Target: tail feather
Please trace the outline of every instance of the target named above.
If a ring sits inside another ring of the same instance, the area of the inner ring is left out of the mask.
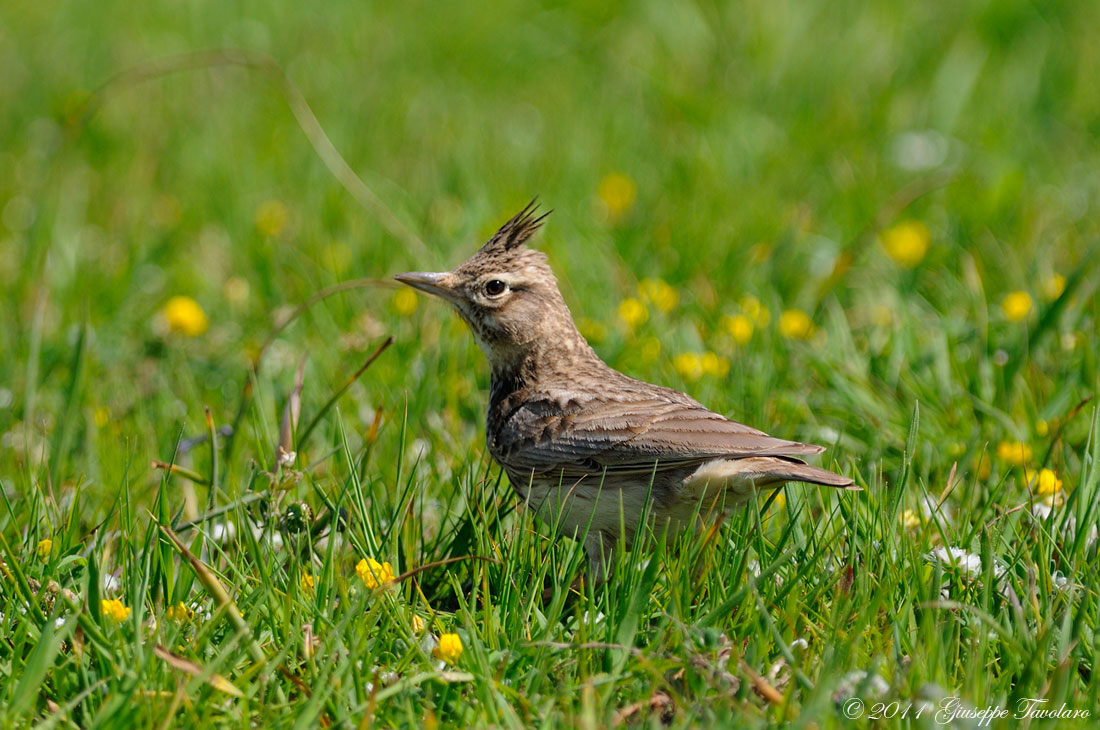
[[[861,489],[849,478],[821,468],[807,464],[799,459],[788,456],[759,456],[733,459],[721,459],[708,462],[685,480],[684,486],[689,494],[698,495],[705,494],[713,485],[723,485],[727,497],[739,501],[747,499],[759,488],[776,487],[787,482],[801,482],[857,491]]]
[[[861,489],[848,477],[812,465],[784,463],[780,462],[774,469],[770,469],[764,474],[769,477],[775,477],[777,482],[795,481],[858,491]]]
[[[801,482],[857,491],[861,490],[851,478],[811,465],[792,457],[750,457],[750,458],[736,460],[741,472],[753,477],[757,486],[777,485],[787,482]]]
[[[861,489],[849,478],[821,468],[809,465],[794,457],[786,456],[757,456],[733,459],[719,459],[706,463],[684,480],[678,493],[679,508],[673,507],[671,512],[696,510],[702,502],[719,500],[723,511],[742,505],[757,497],[761,489],[776,488],[787,482],[801,482],[857,491]]]

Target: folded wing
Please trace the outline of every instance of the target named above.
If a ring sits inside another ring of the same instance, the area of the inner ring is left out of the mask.
[[[778,439],[712,412],[681,393],[649,386],[651,390],[642,397],[599,395],[548,397],[530,399],[508,416],[491,445],[495,455],[509,469],[528,474],[562,473],[565,477],[604,473],[644,473],[699,464],[718,458],[740,458],[756,456],[795,457],[820,453],[824,447]]]

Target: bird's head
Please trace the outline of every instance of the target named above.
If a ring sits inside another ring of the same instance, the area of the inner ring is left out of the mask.
[[[536,216],[536,203],[532,202],[502,226],[476,253],[453,271],[436,273],[414,272],[396,275],[395,279],[417,289],[439,297],[451,303],[470,327],[478,343],[494,367],[505,366],[536,348],[537,343],[558,342],[579,337],[544,254],[527,248],[524,244],[540,227],[548,214]]]

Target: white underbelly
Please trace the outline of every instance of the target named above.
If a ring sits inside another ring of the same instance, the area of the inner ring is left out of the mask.
[[[580,481],[558,483],[547,480],[535,480],[529,485],[523,485],[516,490],[542,521],[570,536],[594,532],[614,534],[624,531],[628,539],[632,538],[643,515],[649,490],[648,485],[631,484],[624,486],[601,483],[596,479],[586,478]]]
[[[753,471],[751,460],[719,459],[706,463],[678,482],[667,483],[651,489],[649,479],[635,480],[586,478],[567,482],[538,478],[516,486],[516,491],[541,520],[568,536],[597,532],[615,535],[624,534],[628,541],[632,539],[646,511],[646,500],[655,495],[648,517],[658,530],[668,526],[670,536],[689,526],[722,520],[730,513],[756,497],[759,473]]]

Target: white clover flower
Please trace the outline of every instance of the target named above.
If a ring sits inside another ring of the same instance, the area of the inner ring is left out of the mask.
[[[1059,519],[1056,513],[1058,505],[1048,500],[1033,503],[1031,510],[1031,515],[1041,526],[1049,523],[1054,531],[1059,529],[1064,540],[1072,542],[1076,538],[1077,528],[1077,520],[1071,516],[1067,517],[1063,524]],[[1097,526],[1093,524],[1089,530],[1086,541],[1086,548],[1090,548],[1100,537]]]
[[[219,543],[232,542],[236,536],[236,529],[235,524],[231,521],[227,521],[223,523],[217,523],[212,526],[210,530],[210,536],[212,540]]]
[[[272,530],[270,537],[270,544],[273,549],[277,550],[283,547],[283,538],[281,533],[276,530]],[[252,535],[257,541],[261,541],[265,533],[265,529],[263,525],[254,525],[251,529]]]
[[[295,451],[287,451],[280,445],[278,448],[278,453],[276,467],[292,467],[296,459],[297,455]]]
[[[972,578],[980,577],[983,572],[983,567],[981,556],[956,547],[945,547],[941,546],[934,549],[926,558],[942,565],[956,567]],[[994,559],[993,572],[995,577],[1001,577],[1006,571],[1006,567]]]
[[[918,506],[922,515],[928,520],[932,520],[935,517],[939,517],[942,522],[947,525],[954,525],[954,513],[950,504],[945,501],[942,505],[937,499],[928,494],[923,494],[918,502]]]
[[[1054,511],[1054,509],[1052,505],[1045,502],[1036,502],[1032,507],[1032,515],[1040,521],[1045,521],[1050,518]]]
[[[586,610],[583,615],[583,622],[586,623],[598,624],[604,621],[606,617],[603,612],[599,612],[592,616],[589,611]]]
[[[849,672],[841,678],[833,695],[834,702],[839,702],[852,697],[856,697],[877,699],[885,695],[890,689],[889,683],[878,674],[870,674],[864,670],[857,669]]]
[[[399,674],[391,670],[382,670],[379,666],[372,667],[372,672],[376,672],[379,685],[382,687],[387,687],[396,683],[400,678]],[[372,694],[375,690],[375,684],[372,682],[366,682],[365,687],[367,692]]]

